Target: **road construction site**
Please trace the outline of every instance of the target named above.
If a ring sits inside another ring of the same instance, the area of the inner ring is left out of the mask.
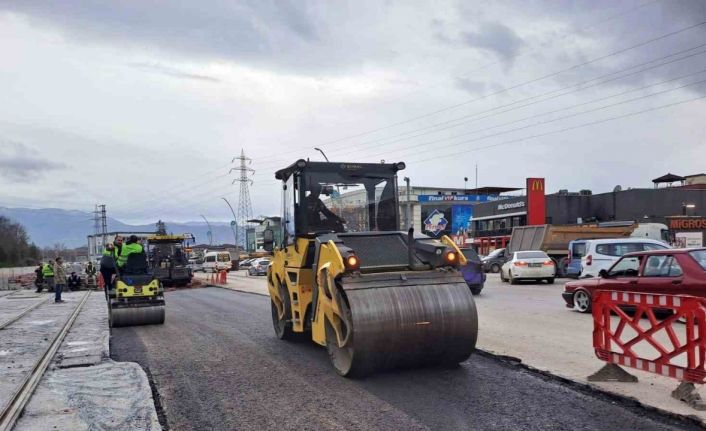
[[[590,314],[582,314],[566,308],[561,297],[564,278],[553,285],[530,283],[512,285],[501,282],[497,274],[488,274],[488,279],[481,294],[474,298],[478,308],[479,326],[478,349],[563,381],[583,386],[637,402],[649,408],[653,408],[666,413],[695,418],[706,425],[706,413],[695,410],[670,396],[677,384],[674,379],[633,370],[628,370],[638,378],[638,383],[608,382],[588,382],[587,377],[600,369],[604,363],[596,358],[592,344],[593,319]],[[229,272],[227,284],[212,283],[222,288],[251,294],[268,295],[265,277],[246,276],[247,271]],[[208,284],[213,277],[208,274],[197,274],[197,278]],[[705,398],[706,392],[697,387]]]
[[[332,372],[326,350],[308,341],[283,342],[274,337],[265,277],[247,276],[245,271],[232,271],[225,284],[207,288],[171,289],[165,293],[169,308],[165,324],[110,329],[103,292],[67,292],[66,303],[54,304],[52,294],[36,294],[29,290],[0,292],[0,320],[1,404],[12,407],[10,396],[25,399],[24,407],[14,407],[16,423],[13,430],[42,430],[48,422],[60,429],[565,429],[698,429],[706,420],[706,416],[669,397],[675,381],[646,373],[633,372],[641,379],[638,383],[599,383],[588,385],[585,378],[603,365],[591,351],[591,317],[564,308],[560,295],[561,285],[501,284],[496,275],[490,275],[482,294],[475,297],[479,316],[478,351],[457,367],[398,370],[358,379],[345,379]],[[218,278],[198,273],[196,278],[205,285]]]
[[[459,429],[555,429],[559,430],[592,429],[697,429],[694,423],[663,415],[630,402],[625,402],[555,380],[491,355],[476,354],[454,369],[429,368],[382,373],[363,379],[345,379],[332,372],[326,350],[309,342],[283,342],[273,337],[269,312],[269,297],[219,288],[168,291],[169,317],[163,326],[118,328],[113,331],[111,351],[114,360],[139,362],[153,378],[168,424],[171,429]],[[245,279],[244,284],[261,283],[261,279]]]

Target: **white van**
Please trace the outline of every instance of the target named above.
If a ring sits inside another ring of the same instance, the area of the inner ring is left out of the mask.
[[[223,270],[230,271],[232,267],[231,254],[227,251],[216,251],[212,252],[207,252],[204,256],[203,266],[202,267],[204,272],[217,272]]]
[[[644,238],[615,238],[611,239],[604,239],[590,240],[586,241],[586,249],[585,253],[581,259],[581,270],[580,277],[597,277],[602,269],[608,270],[620,257],[627,253],[640,251],[668,249],[669,245],[664,242],[652,239]]]

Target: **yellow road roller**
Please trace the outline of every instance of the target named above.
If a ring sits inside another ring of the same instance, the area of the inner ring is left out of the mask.
[[[155,277],[148,265],[145,253],[130,254],[124,267],[118,270],[117,278],[113,284],[113,289],[109,291],[109,319],[110,327],[118,327],[157,324],[163,324],[165,320],[165,310],[164,289],[159,279]]]
[[[400,231],[397,172],[405,168],[405,163],[386,164],[317,162],[300,160],[276,172],[276,178],[282,181],[283,195],[282,236],[275,249],[273,230],[264,231],[264,247],[275,252],[267,276],[274,330],[279,339],[310,338],[316,343],[327,348],[333,367],[343,376],[364,376],[383,370],[431,365],[456,365],[469,357],[474,349],[477,337],[477,313],[472,295],[458,268],[467,261],[456,245],[446,236],[435,238],[409,231]]]

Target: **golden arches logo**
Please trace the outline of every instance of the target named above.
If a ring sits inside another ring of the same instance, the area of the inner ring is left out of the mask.
[[[532,181],[531,190],[534,191],[543,191],[544,189],[544,183],[542,179],[533,179]]]

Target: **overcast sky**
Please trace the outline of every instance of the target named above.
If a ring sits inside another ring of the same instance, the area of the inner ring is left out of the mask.
[[[274,215],[280,212],[279,188],[272,173],[300,158],[321,159],[313,148],[319,146],[335,161],[406,161],[413,185],[462,187],[478,163],[479,185],[522,186],[526,176],[544,176],[550,193],[559,189],[609,191],[615,187],[651,187],[651,179],[668,172],[686,175],[705,171],[706,81],[706,2],[699,0],[653,0],[349,1],[240,1],[212,0],[173,2],[146,0],[137,2],[0,0],[0,206],[91,210],[95,203],[106,203],[110,215],[127,222],[151,222],[159,218],[178,221],[231,218],[221,195],[238,204],[238,190],[228,173],[232,160],[243,148],[255,171],[251,193],[254,214]]]

